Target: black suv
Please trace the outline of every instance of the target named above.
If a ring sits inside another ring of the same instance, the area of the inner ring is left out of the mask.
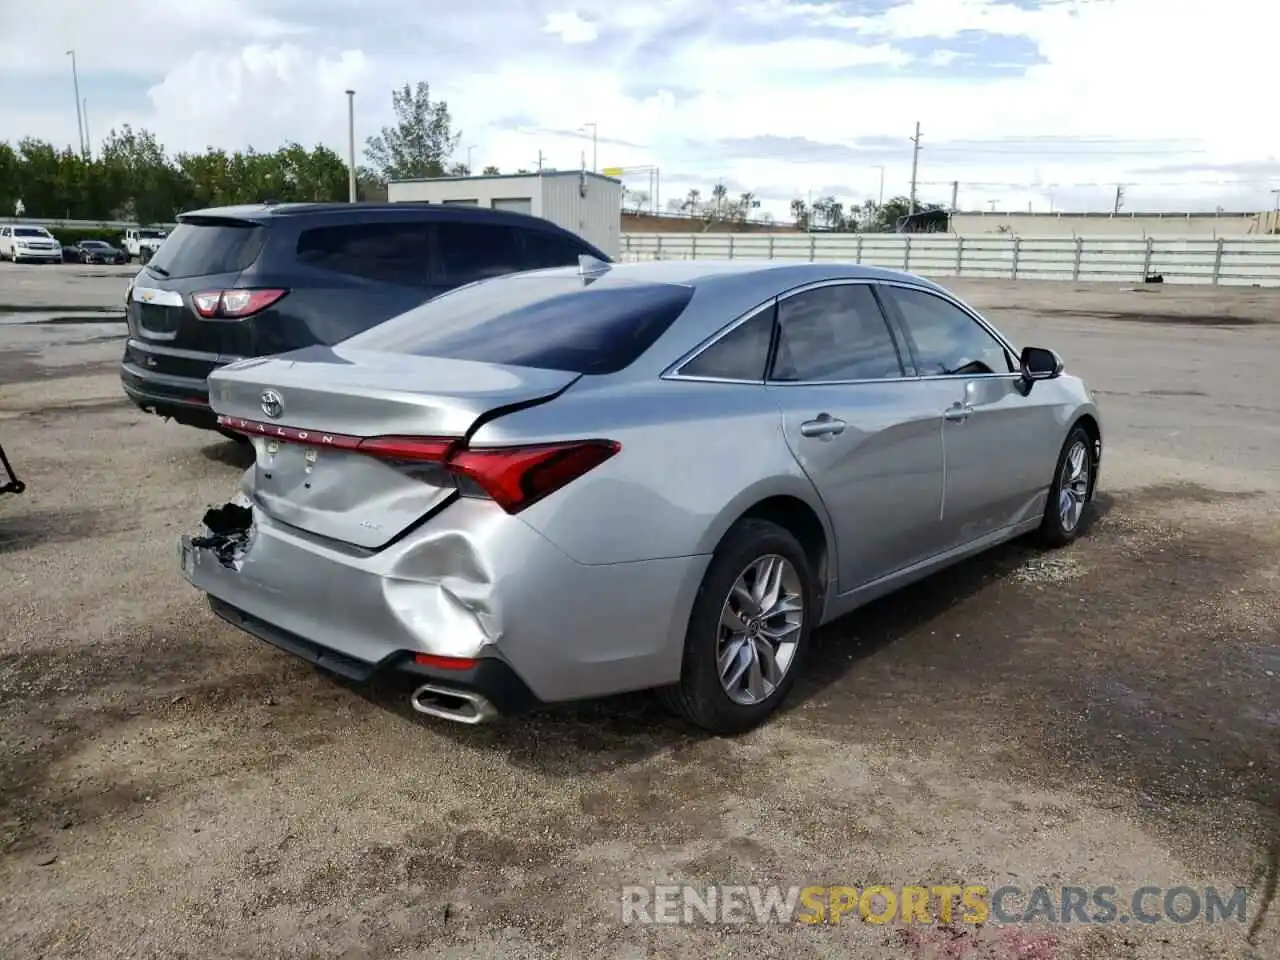
[[[206,377],[214,368],[237,359],[274,354],[316,344],[331,345],[460,285],[521,270],[577,264],[581,254],[607,262],[610,258],[574,234],[538,217],[483,208],[419,203],[357,204],[272,204],[215,208],[180,215],[175,229],[131,283],[126,297],[129,334],[121,367],[123,389],[139,408],[196,428],[217,429],[209,404]]]

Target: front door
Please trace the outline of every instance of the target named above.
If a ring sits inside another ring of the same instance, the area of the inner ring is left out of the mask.
[[[1053,462],[1056,450],[1045,456],[1042,447],[1061,431],[1052,424],[1052,412],[1037,401],[1044,392],[1024,396],[1018,389],[1020,377],[1012,354],[980,321],[950,299],[922,289],[887,284],[881,287],[882,296],[895,308],[917,368],[924,381],[945,385],[948,392],[943,412],[946,461],[943,521],[948,547],[959,547],[1039,514],[1043,508],[1043,496],[1051,479],[1043,464]]]
[[[905,349],[892,332],[869,283],[842,281],[804,288],[778,300],[778,342],[768,384],[782,411],[785,440],[825,503],[836,537],[836,573],[841,594],[938,553],[943,484],[942,408],[947,385],[927,384],[909,378],[904,363]]]

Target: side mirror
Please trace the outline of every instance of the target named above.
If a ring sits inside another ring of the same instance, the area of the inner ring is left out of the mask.
[[[1051,349],[1030,346],[1023,348],[1020,357],[1020,371],[1025,388],[1024,392],[1029,392],[1033,383],[1040,380],[1054,379],[1061,375],[1064,369],[1064,362],[1056,352]]]

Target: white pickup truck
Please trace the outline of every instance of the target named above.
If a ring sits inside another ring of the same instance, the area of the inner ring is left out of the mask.
[[[130,260],[136,260],[142,263],[148,262],[167,236],[167,232],[163,229],[143,228],[127,228],[124,232],[124,239],[123,246]]]

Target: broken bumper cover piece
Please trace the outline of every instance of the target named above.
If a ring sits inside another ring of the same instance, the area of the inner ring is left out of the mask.
[[[182,537],[178,553],[184,577],[208,596],[214,613],[250,634],[341,675],[360,681],[390,672],[481,695],[503,714],[540,703],[583,699],[667,684],[678,678],[688,610],[706,558],[678,558],[600,565],[578,564],[527,525],[486,501],[459,499],[431,522],[377,552],[332,543],[284,524],[241,502],[209,511],[202,535]],[[596,597],[618,598],[605,608]]]

